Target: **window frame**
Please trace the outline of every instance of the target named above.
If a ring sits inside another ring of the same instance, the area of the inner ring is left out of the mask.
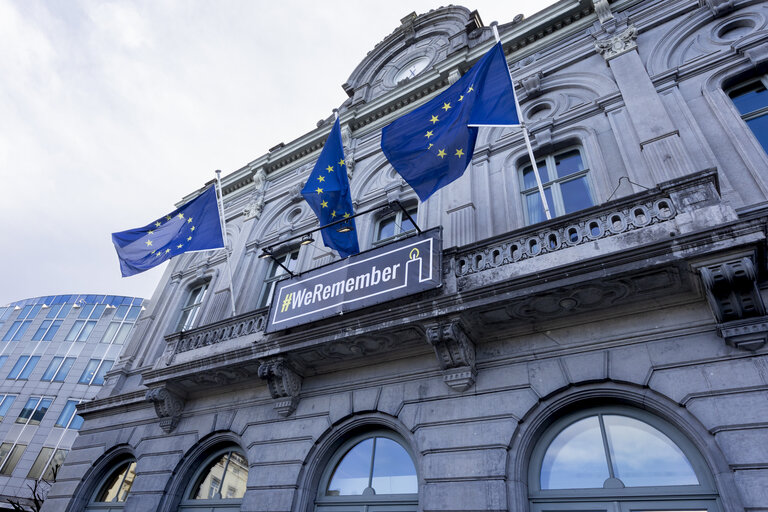
[[[111,369],[114,364],[114,360],[91,358],[88,362],[77,382],[78,384],[93,385],[103,385],[105,381],[105,374]],[[95,360],[97,363],[89,380],[84,380],[84,378],[87,374],[91,365]],[[108,368],[102,372],[101,370],[104,366],[104,363],[110,363]],[[100,378],[100,382],[94,382],[98,376]]]
[[[12,380],[16,381],[21,380],[29,380],[29,377],[36,367],[42,356],[30,355],[20,355],[16,362],[7,375],[6,380]],[[26,358],[23,363],[22,362],[22,358]]]
[[[257,305],[257,309],[270,306],[273,298],[275,289],[278,282],[291,276],[280,264],[282,264],[290,270],[295,271],[298,266],[300,251],[299,247],[273,255],[273,258],[269,258],[269,264],[266,269],[259,294]],[[290,263],[293,262],[293,267]]]
[[[759,146],[761,146],[766,153],[768,153],[768,133],[764,134],[764,141],[761,140],[749,124],[750,121],[763,117],[768,117],[768,102],[763,106],[755,110],[748,112],[742,114],[731,95],[733,93],[740,89],[744,89],[752,84],[760,83],[766,90],[766,94],[768,97],[768,74],[761,74],[740,81],[731,86],[724,89],[725,94],[739,117],[741,118],[750,134],[754,137]]]
[[[0,446],[1,451],[3,446],[10,445],[10,447],[5,455],[0,458],[0,475],[7,476],[12,476],[15,469],[22,457],[28,445],[16,442],[3,442]]]
[[[208,293],[210,281],[205,281],[189,286],[183,305],[180,309],[174,332],[180,332],[192,329],[197,325],[197,321]]]
[[[397,240],[405,237],[413,233],[417,232],[416,226],[408,230],[403,230],[402,226],[404,221],[409,221],[403,212],[403,210],[395,206],[387,213],[376,218],[373,228],[372,239],[372,247],[377,247]],[[394,221],[394,234],[385,238],[379,238],[379,234],[382,224],[390,219]],[[403,207],[414,220],[418,225],[418,204],[407,203],[402,205]]]
[[[595,191],[591,176],[592,172],[587,162],[583,145],[579,144],[571,144],[557,149],[545,155],[536,155],[537,166],[541,175],[542,162],[546,167],[548,181],[542,181],[542,188],[546,191],[549,187],[551,198],[550,210],[553,219],[567,214],[565,208],[561,187],[563,183],[569,182],[583,177],[586,183],[589,199],[592,204],[584,209],[596,206]],[[532,166],[529,157],[524,157],[517,169],[517,173],[523,212],[526,226],[547,220],[533,222],[528,206],[527,197],[531,195],[539,195],[538,185],[526,188],[524,179],[524,171]],[[557,169],[556,162],[556,157],[575,150],[578,152],[583,169],[577,172],[561,177],[557,176],[553,179]]]
[[[113,461],[110,466],[109,470],[104,472],[93,489],[88,499],[85,509],[88,512],[97,512],[112,510],[122,510],[134,484],[137,476],[136,469],[137,460],[133,457],[125,457]],[[120,496],[119,490],[113,501],[95,501],[113,477],[119,476],[122,471],[127,471],[120,480],[117,488],[121,489],[127,478],[130,473],[131,465],[134,465],[133,470],[133,479],[129,488],[127,489],[123,500],[117,500]]]
[[[692,507],[710,511],[719,511],[718,497],[711,471],[698,450],[689,439],[676,428],[661,418],[650,413],[632,407],[615,405],[589,408],[570,413],[554,421],[539,437],[529,459],[528,476],[529,499],[531,506],[531,512],[562,510],[613,510],[608,502],[618,502],[622,511],[631,503],[641,503],[641,508],[650,511],[657,507],[663,510],[688,509]],[[576,489],[541,489],[541,473],[544,456],[554,439],[569,426],[579,421],[597,415],[616,415],[628,417],[642,422],[656,429],[675,443],[689,461],[698,480],[698,485],[640,486],[617,489],[590,488]]]
[[[340,508],[357,507],[361,510],[365,507],[372,512],[380,510],[393,510],[414,511],[418,510],[419,497],[422,485],[419,466],[409,443],[401,436],[392,430],[384,429],[374,429],[359,433],[350,437],[338,446],[326,463],[318,483],[318,487],[314,495],[314,510],[318,512],[329,511]],[[329,496],[325,493],[340,462],[356,445],[372,438],[386,438],[399,444],[410,457],[416,472],[417,492],[410,494],[347,495]]]
[[[231,508],[233,510],[240,510],[246,496],[240,498],[198,499],[191,498],[201,483],[209,467],[223,455],[232,452],[237,452],[246,460],[248,473],[250,473],[250,463],[248,459],[246,451],[236,444],[229,444],[211,452],[206,457],[202,458],[194,471],[188,481],[189,483],[183,487],[182,493],[178,508],[178,512],[183,512],[189,510],[223,510]],[[226,472],[229,462],[228,460],[225,470],[223,482],[226,482]],[[221,495],[221,485],[219,488],[219,495]]]

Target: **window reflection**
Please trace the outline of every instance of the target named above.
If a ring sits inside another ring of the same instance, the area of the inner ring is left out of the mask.
[[[96,496],[94,501],[99,502],[124,502],[135,478],[135,473],[136,461],[126,461],[115,470],[106,481]]]
[[[248,473],[248,466],[247,461],[241,453],[234,451],[227,451],[213,460],[200,476],[196,485],[192,487],[191,499],[200,500],[240,499],[245,495]]]
[[[562,431],[549,446],[543,460],[541,472],[541,489],[552,489],[601,488],[609,475],[598,418],[596,416],[581,420],[571,425]]]
[[[373,437],[361,441],[346,453],[334,471],[326,492],[327,496],[361,495],[366,494],[409,494],[418,492],[418,485],[415,468],[412,459],[405,449],[394,440],[384,437]]]

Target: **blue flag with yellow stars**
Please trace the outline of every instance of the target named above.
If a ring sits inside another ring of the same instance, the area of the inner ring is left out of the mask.
[[[322,226],[349,217],[353,214],[353,208],[343,149],[339,119],[337,118],[315,165],[301,193],[316,214]],[[358,253],[359,249],[354,219],[348,221],[351,231],[343,233],[336,231],[345,223],[340,223],[322,230],[323,240],[326,246],[336,250],[342,258]]]
[[[382,130],[381,148],[395,169],[416,192],[423,202],[439,189],[457,179],[463,174],[472,158],[478,131],[473,125],[520,125],[515,103],[513,87],[501,44],[497,44],[456,82],[441,94],[412,112],[396,120]]]
[[[207,190],[181,207],[143,227],[111,234],[112,240],[119,257],[122,277],[134,275],[154,267],[174,256],[190,251],[210,250],[224,247],[215,186],[210,186]]]

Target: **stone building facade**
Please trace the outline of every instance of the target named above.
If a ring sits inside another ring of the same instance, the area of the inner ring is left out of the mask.
[[[48,511],[114,510],[371,511],[556,511],[768,511],[768,369],[765,242],[768,213],[768,4],[753,0],[562,0],[528,19],[508,19],[498,27],[555,218],[545,221],[519,128],[482,128],[471,164],[464,176],[420,204],[379,149],[381,128],[450,85],[493,45],[493,33],[476,12],[455,5],[408,17],[358,64],[343,87],[350,97],[339,108],[352,195],[358,211],[382,207],[356,221],[362,250],[384,245],[411,235],[415,228],[396,203],[413,215],[420,229],[439,228],[442,234],[442,287],[266,335],[267,307],[285,267],[299,274],[338,261],[318,243],[302,246],[291,238],[318,225],[300,192],[332,124],[332,116],[297,140],[279,145],[222,180],[237,316],[232,317],[224,252],[189,254],[174,259],[98,398],[78,408],[86,420],[44,508]],[[275,257],[259,258],[266,247]]]

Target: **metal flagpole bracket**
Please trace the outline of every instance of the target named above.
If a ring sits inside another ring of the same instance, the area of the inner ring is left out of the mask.
[[[276,258],[270,248],[263,248],[261,258],[268,258],[275,262],[289,274],[292,278],[296,275],[289,269],[279,260]]]
[[[399,200],[395,200],[390,203],[390,205],[396,205],[400,210],[417,230],[420,235],[422,230],[406,209]]]

